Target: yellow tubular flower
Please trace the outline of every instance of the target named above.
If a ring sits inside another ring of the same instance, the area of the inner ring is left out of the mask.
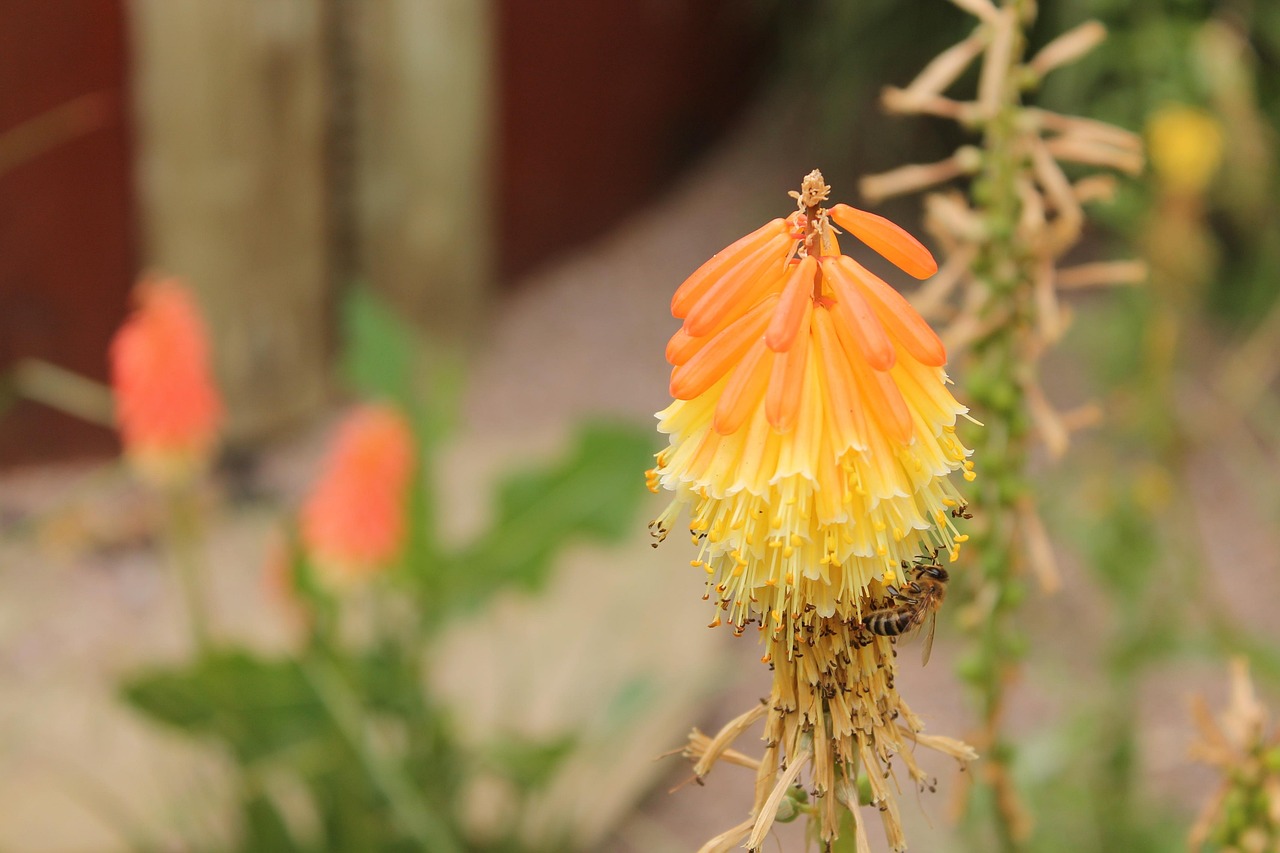
[[[893,690],[892,640],[866,632],[864,614],[893,602],[885,587],[909,583],[912,562],[939,549],[954,560],[963,537],[952,524],[964,502],[946,476],[956,470],[975,476],[953,428],[965,410],[946,389],[945,349],[935,333],[897,291],[841,251],[832,222],[916,278],[926,278],[938,269],[930,253],[905,231],[881,217],[840,204],[823,208],[829,190],[816,170],[803,181],[796,214],[769,223],[718,253],[690,276],[672,297],[672,314],[685,322],[668,343],[673,403],[656,417],[669,442],[648,474],[649,487],[674,492],[674,499],[650,526],[662,540],[688,511],[689,529],[715,610],[713,627],[727,621],[738,634],[758,622],[774,672],[774,695],[765,733],[769,748],[760,770],[753,838],[766,832],[781,759],[812,762],[813,788],[837,793],[820,801],[823,838],[835,836],[837,802],[851,789],[859,761],[869,764],[875,801],[889,797],[882,774],[906,737],[914,739],[921,726]],[[892,845],[902,846],[892,802],[881,808]]]

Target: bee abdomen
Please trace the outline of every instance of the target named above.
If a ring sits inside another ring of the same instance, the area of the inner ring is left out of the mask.
[[[887,609],[870,613],[864,621],[864,625],[870,633],[880,636],[899,636],[911,627],[915,613],[913,609]]]

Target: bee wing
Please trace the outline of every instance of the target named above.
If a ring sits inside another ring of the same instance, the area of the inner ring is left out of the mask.
[[[922,644],[922,667],[928,664],[930,658],[936,627],[937,613],[936,609],[931,609],[928,619],[928,623],[925,635]]]

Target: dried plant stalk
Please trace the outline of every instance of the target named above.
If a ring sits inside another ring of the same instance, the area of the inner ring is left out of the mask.
[[[1013,597],[1001,590],[1022,583],[1020,568],[1027,565],[1047,592],[1060,584],[1048,536],[1025,480],[1030,443],[1039,439],[1056,459],[1067,453],[1071,431],[1095,421],[1096,406],[1067,415],[1058,412],[1038,379],[1039,358],[1068,330],[1070,313],[1058,298],[1063,291],[1144,281],[1145,265],[1135,261],[1099,262],[1059,269],[1061,257],[1079,242],[1085,222],[1084,204],[1110,198],[1116,182],[1111,175],[1091,175],[1072,182],[1060,164],[1067,161],[1134,175],[1144,167],[1141,141],[1134,133],[1091,119],[1062,115],[1022,104],[1023,93],[1047,73],[1080,58],[1105,38],[1103,25],[1091,20],[1058,37],[1026,61],[1026,32],[1036,13],[1030,0],[1007,0],[998,8],[982,0],[952,0],[982,22],[973,35],[941,54],[906,90],[886,89],[885,105],[891,112],[938,116],[979,131],[981,147],[965,147],[940,163],[903,167],[863,180],[862,191],[874,199],[944,184],[961,175],[974,175],[969,199],[945,189],[926,196],[926,226],[946,250],[945,279],[923,293],[917,303],[926,315],[947,322],[940,334],[949,347],[966,349],[968,393],[981,404],[978,451],[990,469],[979,502],[985,527],[975,546],[983,556],[983,574],[962,611],[976,637],[978,665],[972,668],[984,723],[976,744],[987,757],[976,779],[990,789],[997,835],[1003,850],[1022,849],[1031,825],[1014,787],[1007,760],[1012,753],[1000,730],[1007,686],[1018,660]],[[968,101],[946,91],[980,53],[981,65],[976,94]]]

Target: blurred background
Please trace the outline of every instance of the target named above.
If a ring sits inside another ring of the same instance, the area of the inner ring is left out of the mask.
[[[183,277],[203,306],[228,415],[219,461],[202,493],[209,610],[225,641],[264,655],[291,656],[305,630],[262,577],[282,522],[302,501],[336,417],[368,392],[350,366],[387,364],[389,339],[412,339],[407,364],[444,411],[432,453],[441,537],[466,543],[503,515],[488,498],[512,470],[570,456],[586,424],[606,424],[636,494],[592,494],[612,520],[601,535],[543,541],[522,531],[499,545],[548,553],[536,583],[496,583],[431,639],[432,693],[456,711],[459,741],[478,744],[498,732],[571,745],[541,755],[536,775],[507,774],[531,803],[500,845],[477,842],[512,795],[484,778],[467,779],[469,849],[689,850],[741,819],[751,796],[749,772],[666,793],[688,775],[679,758],[652,761],[695,725],[711,731],[767,691],[756,644],[705,629],[701,581],[678,542],[650,550],[644,524],[662,505],[641,489],[649,452],[660,449],[650,413],[665,406],[670,292],[711,253],[793,205],[785,194],[813,167],[852,205],[860,175],[943,157],[966,139],[951,124],[882,114],[881,87],[906,84],[932,56],[970,33],[973,20],[943,1],[660,0],[610,5],[577,0],[229,0],[0,0],[0,803],[0,849],[16,851],[295,849],[251,843],[233,782],[245,762],[233,743],[141,715],[119,687],[137,673],[190,658],[184,613],[162,552],[164,509],[118,468],[105,353],[144,270]],[[1048,360],[1046,386],[1064,407],[1095,402],[1103,415],[1060,462],[1036,458],[1040,502],[1063,576],[1060,592],[1031,591],[1022,613],[1029,653],[1009,716],[1037,829],[1030,850],[1177,850],[1215,778],[1186,757],[1194,732],[1185,697],[1203,692],[1216,710],[1226,693],[1228,655],[1247,653],[1264,698],[1280,688],[1280,476],[1280,284],[1280,146],[1280,6],[1262,2],[1064,0],[1041,3],[1033,45],[1093,16],[1111,32],[1102,48],[1048,80],[1038,104],[1116,124],[1212,160],[1208,179],[1190,187],[1152,168],[1095,211],[1079,260],[1140,256],[1152,266],[1148,285],[1082,295],[1066,342]],[[962,736],[973,720],[955,670],[964,648],[944,617],[929,670],[904,669],[903,691],[934,732]],[[947,805],[956,771],[940,764],[941,793],[903,804],[917,849],[967,849]],[[268,781],[269,800],[299,838],[318,822],[287,782]],[[920,199],[908,196],[876,209],[920,234]],[[1197,117],[1154,138],[1154,118],[1174,106]],[[949,368],[964,400],[963,362]]]

